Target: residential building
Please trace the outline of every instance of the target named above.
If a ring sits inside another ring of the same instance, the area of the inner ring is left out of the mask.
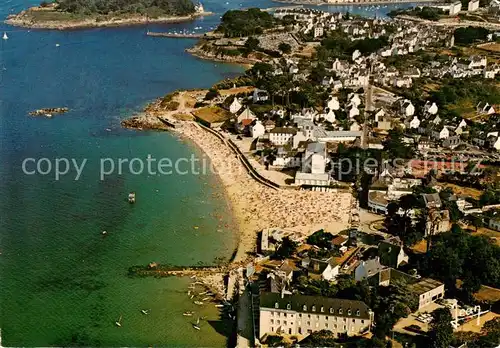
[[[231,103],[229,107],[229,111],[233,114],[235,114],[242,109],[242,105],[237,98],[234,98],[233,102]]]
[[[434,193],[430,194],[422,194],[423,198],[427,208],[431,209],[432,208],[440,208],[442,204],[441,200],[438,193]]]
[[[500,231],[500,218],[496,217],[498,218],[491,218],[489,221],[488,227],[494,230],[499,231]]]
[[[297,131],[295,128],[283,127],[274,127],[269,133],[269,139],[273,145],[284,145],[292,142],[291,141],[291,140],[296,133],[297,135]]]
[[[302,260],[302,267],[306,269],[309,277],[319,279],[330,281],[335,279],[338,274],[340,269],[338,264],[334,261],[333,257],[325,260],[316,259],[308,257]]]
[[[409,285],[410,291],[416,295],[419,299],[419,305],[418,310],[420,310],[426,306],[436,301],[436,300],[444,298],[444,284],[436,280],[428,278],[423,278],[418,281],[414,283]]]
[[[257,120],[253,122],[250,128],[250,132],[253,139],[257,138],[265,134],[266,129],[265,128],[265,127],[260,120]]]
[[[359,265],[355,268],[355,281],[361,281],[373,276],[378,273],[382,270],[386,268],[386,267],[381,264],[378,258],[374,258],[376,259],[370,259],[365,261],[361,261]]]
[[[480,2],[479,0],[472,0],[468,2],[468,11],[471,12],[477,10],[479,8]]]
[[[267,334],[305,335],[325,329],[338,336],[342,334],[353,335],[359,335],[369,331],[373,320],[373,313],[364,302],[315,296],[297,295],[283,295],[276,293],[265,292],[260,294],[259,317],[259,330],[258,337],[262,339]]]
[[[402,245],[395,244],[384,241],[378,244],[378,256],[381,264],[388,267],[397,268],[402,264],[408,262],[408,257],[404,251]]]
[[[384,215],[387,213],[387,209],[389,202],[387,198],[386,194],[380,191],[370,190],[368,196],[368,206],[371,212]]]

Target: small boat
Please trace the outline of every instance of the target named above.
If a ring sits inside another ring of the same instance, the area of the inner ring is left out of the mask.
[[[198,295],[204,295],[209,291],[204,291],[206,292],[202,292]]]
[[[49,113],[48,113],[44,115],[48,118],[52,118],[53,115]]]
[[[195,330],[200,330],[199,321],[200,323],[200,318],[198,318],[196,324],[193,324],[193,328],[197,329]]]
[[[60,47],[60,44],[58,43],[57,42],[55,46],[57,47]]]
[[[4,40],[8,40],[9,38],[6,32],[4,32],[2,39]]]
[[[194,304],[201,305],[203,305],[203,302],[199,301],[194,301]]]
[[[136,197],[135,192],[130,192],[128,196],[128,199],[129,203],[135,203],[136,199]]]
[[[149,309],[147,310],[143,310],[145,309],[141,310],[141,313],[145,315],[148,315],[150,310]]]
[[[115,324],[117,327],[121,327],[122,326],[121,321],[122,321],[122,317],[120,314],[120,319],[119,317],[118,321],[115,322]]]
[[[223,308],[225,306],[221,304],[216,304],[215,307],[219,308]]]
[[[190,299],[193,299],[194,297],[194,295],[191,295]]]
[[[210,299],[210,297],[206,297],[202,299],[202,301],[206,301]]]
[[[100,233],[103,235],[107,235],[107,232],[108,231],[104,230]]]
[[[185,312],[184,311],[183,316],[192,316],[193,314],[193,312],[189,311]]]

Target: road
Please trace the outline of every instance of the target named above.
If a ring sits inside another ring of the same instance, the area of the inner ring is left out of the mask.
[[[367,112],[369,112],[373,111],[373,88],[371,84],[368,84],[365,89],[365,105],[364,122],[362,127],[361,148],[364,149],[368,148],[368,121]]]

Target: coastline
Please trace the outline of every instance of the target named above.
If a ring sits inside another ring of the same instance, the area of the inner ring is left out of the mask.
[[[353,198],[350,192],[323,192],[285,189],[275,190],[263,185],[252,178],[237,156],[224,140],[207,131],[195,122],[191,120],[175,120],[176,128],[170,128],[160,121],[158,117],[171,119],[180,114],[190,114],[194,109],[188,100],[196,93],[201,93],[204,91],[181,91],[174,96],[179,103],[177,110],[163,111],[157,108],[158,101],[147,107],[144,113],[122,122],[122,126],[129,128],[169,130],[190,142],[199,149],[209,158],[213,171],[217,175],[229,204],[234,221],[237,226],[237,249],[231,263],[243,265],[251,259],[250,254],[255,252],[258,233],[266,228],[283,228],[301,234],[305,237],[311,233],[322,228],[334,231],[340,231],[349,227],[349,213]]]
[[[271,0],[277,3],[282,3],[294,5],[304,5],[327,6],[342,6],[353,5],[360,6],[379,5],[383,4],[388,5],[392,5],[402,3],[429,3],[438,2],[435,0],[399,0],[395,1],[385,0],[363,1],[358,2],[350,1],[344,1],[330,2],[318,1],[296,0],[298,1],[290,0]]]
[[[213,54],[209,54],[205,51],[201,50],[197,45],[186,49],[185,51],[194,57],[205,60],[224,63],[241,65],[248,69],[252,67],[255,63],[260,62],[260,60],[249,58],[224,56],[224,58],[219,58]]]
[[[14,15],[9,16],[4,22],[6,24],[19,27],[34,29],[59,30],[66,30],[83,29],[113,27],[127,26],[144,25],[150,23],[180,23],[195,20],[200,17],[203,17],[213,15],[213,12],[206,12],[196,13],[186,16],[175,16],[152,18],[141,16],[132,16],[125,18],[115,17],[107,20],[99,21],[97,17],[94,17],[82,20],[70,20],[64,21],[60,20],[48,21],[35,21],[26,14],[30,11],[34,11],[31,8]]]

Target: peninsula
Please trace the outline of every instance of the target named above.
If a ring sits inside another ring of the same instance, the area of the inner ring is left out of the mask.
[[[196,5],[190,0],[166,0],[153,5],[149,2],[142,0],[99,1],[93,0],[78,1],[74,0],[56,0],[52,2],[43,1],[39,6],[32,7],[7,17],[5,23],[16,26],[41,29],[54,29],[58,30],[135,25],[151,23],[171,23],[187,21],[203,16],[210,15],[210,12],[205,12],[201,4]]]

